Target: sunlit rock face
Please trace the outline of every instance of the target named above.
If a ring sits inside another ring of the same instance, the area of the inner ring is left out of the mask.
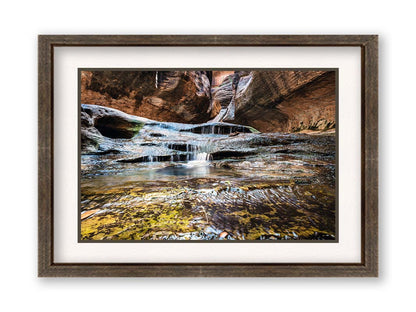
[[[336,91],[335,72],[309,71],[282,71],[278,72],[262,71],[255,71],[250,73],[249,79],[238,88],[235,103],[235,118],[232,122],[247,124],[263,132],[295,132],[305,130],[327,130],[335,127],[336,119]]]
[[[210,93],[210,80],[206,71],[188,71],[184,72],[174,71],[83,71],[81,75],[81,103],[100,105],[118,109],[126,113],[160,121],[195,123],[205,122],[209,119]]]
[[[194,124],[208,122],[227,122],[254,127],[262,132],[290,132],[331,130],[335,128],[336,120],[336,71],[316,71],[260,70],[258,71],[107,71],[81,72],[81,103],[101,105],[118,109],[129,114],[164,122],[190,123]]]
[[[211,87],[216,87],[222,84],[222,83],[225,79],[227,77],[233,74],[234,74],[235,71],[212,71],[212,82]]]
[[[215,121],[223,121],[249,125],[263,132],[295,132],[305,130],[327,130],[335,127],[336,90],[335,71],[252,71],[250,72],[235,72],[239,74],[237,87],[233,89],[234,74],[227,76],[219,86],[213,89],[213,112],[218,112],[214,118]]]

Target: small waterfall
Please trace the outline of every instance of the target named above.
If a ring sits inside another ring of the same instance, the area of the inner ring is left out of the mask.
[[[187,160],[187,161],[194,160],[196,154],[199,147],[191,144],[186,144]]]
[[[157,90],[158,87],[158,71],[155,71],[155,86]]]
[[[150,163],[161,162],[187,162],[193,165],[201,165],[203,164],[208,165],[210,160],[212,160],[211,152],[212,148],[209,140],[202,142],[193,142],[193,144],[187,143],[164,143],[162,149],[154,147],[145,156],[141,156],[133,159],[120,160],[120,162],[129,162],[133,163],[138,162],[146,162]],[[165,148],[178,152],[167,152],[163,149],[167,149]],[[152,146],[150,145],[144,145],[147,146]]]
[[[195,160],[200,161],[207,161],[211,160],[211,155],[209,153],[203,152],[201,152],[196,154]]]
[[[208,141],[204,142],[204,145],[200,145],[200,142],[186,143],[170,143],[165,146],[172,150],[183,152],[187,153],[184,155],[187,162],[209,162],[212,158],[210,153],[211,145]],[[171,161],[175,160],[175,156],[171,156]],[[214,132],[214,129],[210,129],[210,131]]]
[[[196,151],[196,152],[192,154],[192,159],[185,164],[186,167],[207,167],[209,164],[211,159],[211,155],[209,153],[205,152]]]
[[[207,162],[209,161],[211,156],[208,152],[208,145],[204,146],[189,144],[187,144],[187,159],[188,161]]]
[[[247,133],[252,133],[258,131],[248,126],[225,123],[208,123],[206,124],[198,125],[191,128],[191,127],[184,129],[178,130],[181,132],[190,132],[205,135],[226,135],[230,134],[234,132]]]
[[[222,126],[214,124],[210,124],[203,126],[201,129],[201,134],[216,135],[214,134],[219,135],[225,134],[228,132],[226,132],[229,127],[225,126]]]

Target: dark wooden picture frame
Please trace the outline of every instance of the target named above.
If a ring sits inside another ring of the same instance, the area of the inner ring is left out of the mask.
[[[178,35],[40,35],[38,45],[38,116],[39,128],[38,171],[38,276],[44,277],[260,277],[378,277],[378,39],[377,35],[215,35],[194,35],[190,36]],[[289,46],[304,47],[325,46],[329,47],[350,46],[361,48],[361,262],[355,263],[162,263],[54,263],[54,152],[53,105],[54,83],[54,48],[71,46],[92,47],[125,46],[156,46],[160,47],[185,46],[218,47],[263,46]]]

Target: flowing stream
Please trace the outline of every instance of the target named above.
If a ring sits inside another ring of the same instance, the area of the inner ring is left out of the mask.
[[[81,239],[88,240],[263,240],[334,240],[336,235],[335,174],[335,134],[310,135],[306,134],[251,133],[251,129],[243,126],[221,123],[214,123],[199,125],[187,125],[171,123],[148,123],[134,139],[107,139],[107,148],[100,152],[81,155]]]

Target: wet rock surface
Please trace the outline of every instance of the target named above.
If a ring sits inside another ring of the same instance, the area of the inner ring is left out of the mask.
[[[204,124],[198,125],[179,130],[182,132],[189,132],[201,134],[221,134],[244,133],[257,133],[258,131],[252,127],[233,124],[221,122],[212,122]]]
[[[132,138],[139,133],[140,130],[148,120],[147,119],[129,115],[120,111],[113,109],[96,105],[88,105],[82,104],[80,113],[81,125],[81,150],[83,154],[104,154],[109,153],[110,150],[115,150],[108,146],[112,146],[112,141],[107,139],[127,139]]]
[[[260,133],[246,132],[229,132],[229,124],[215,124],[227,130],[216,132],[214,126],[211,133],[195,133],[189,130],[197,125],[158,122],[142,118],[120,114],[124,119],[141,123],[141,129],[131,138],[107,137],[94,127],[97,116],[118,115],[116,111],[84,104],[81,113],[81,148],[81,239],[87,240],[335,240],[335,134],[326,132],[317,132],[313,135],[307,134]],[[233,125],[240,128],[245,125]]]

